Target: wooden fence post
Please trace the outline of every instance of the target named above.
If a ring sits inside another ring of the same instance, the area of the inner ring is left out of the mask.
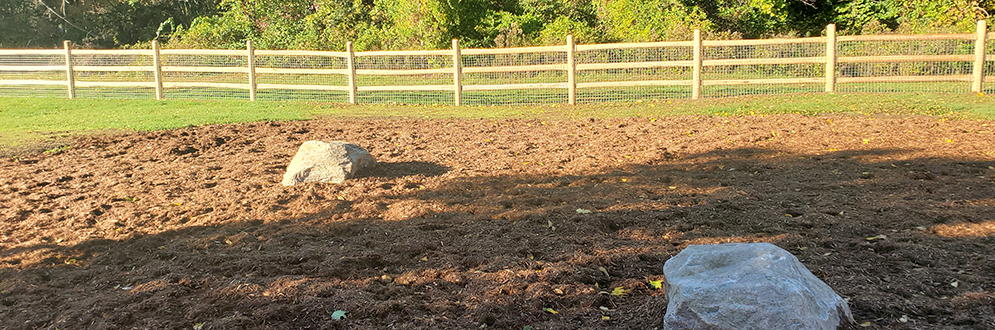
[[[573,35],[567,35],[566,39],[567,45],[567,59],[568,81],[568,99],[569,105],[576,105],[576,100],[577,85],[576,80],[576,61],[575,57],[576,47]]]
[[[836,77],[836,70],[838,58],[837,53],[836,24],[828,24],[826,32],[826,52],[825,75],[825,92],[830,93],[835,93]]]
[[[700,29],[695,29],[694,34],[693,61],[694,65],[692,75],[692,99],[695,100],[699,99],[701,95],[702,83],[703,50],[703,43]]]
[[[68,89],[67,94],[69,99],[73,99],[75,96],[75,81],[73,65],[72,48],[71,41],[65,40],[64,42],[65,56],[67,79],[67,85]]]
[[[975,42],[975,58],[973,67],[972,88],[972,92],[979,93],[983,93],[984,71],[986,60],[987,23],[983,20],[977,21],[977,38]]]
[[[462,74],[461,53],[458,39],[453,39],[452,42],[453,57],[454,93],[454,106],[461,106],[462,83],[461,78]]]
[[[152,40],[153,62],[154,70],[155,92],[155,100],[161,100],[164,98],[163,83],[162,78],[161,59],[160,55],[159,46],[157,40]]]
[[[256,86],[257,88],[255,69],[255,64],[254,49],[252,44],[252,40],[247,40],[246,43],[247,53],[248,71],[249,89],[249,93],[250,101],[256,101]]]
[[[353,46],[352,42],[346,42],[347,60],[348,77],[349,99],[349,103],[353,104],[357,104],[357,92],[358,90],[356,82],[356,76],[355,55]]]

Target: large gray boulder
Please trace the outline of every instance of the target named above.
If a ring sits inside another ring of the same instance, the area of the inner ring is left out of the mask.
[[[819,329],[828,330],[837,329],[843,317],[848,322],[853,323],[853,318],[846,302],[827,285],[815,276],[789,252],[769,243],[733,243],[710,245],[691,245],[667,261],[664,266],[665,288],[669,302],[664,320],[664,330],[691,329],[728,330],[735,329]]]
[[[340,183],[355,176],[359,172],[368,167],[375,165],[376,161],[368,151],[355,144],[339,141],[308,141],[303,143],[289,165],[282,181],[283,186],[291,186],[303,182],[319,182]]]

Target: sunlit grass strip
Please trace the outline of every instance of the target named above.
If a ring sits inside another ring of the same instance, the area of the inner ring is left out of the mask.
[[[208,124],[247,122],[301,120],[332,117],[337,118],[385,118],[390,117],[440,119],[449,118],[513,118],[564,119],[598,117],[661,117],[677,115],[723,115],[796,114],[808,115],[831,114],[870,114],[927,115],[963,118],[995,119],[995,96],[983,96],[976,94],[875,94],[841,93],[835,94],[813,93],[789,95],[722,98],[695,101],[666,99],[666,97],[684,95],[688,91],[671,87],[660,91],[662,100],[654,101],[604,103],[570,106],[560,104],[566,93],[542,91],[526,91],[517,100],[531,98],[550,98],[553,104],[520,106],[448,106],[448,92],[427,91],[408,99],[405,94],[387,92],[367,93],[360,95],[386,104],[348,105],[340,103],[315,102],[148,100],[119,100],[32,98],[0,97],[0,145],[24,144],[47,139],[57,135],[113,130],[147,131]],[[514,101],[499,99],[507,95],[489,94],[485,90],[467,93],[468,101],[500,103]],[[314,99],[342,100],[346,93],[316,92],[310,94]],[[436,100],[436,105],[402,105],[415,100]],[[277,98],[281,95],[267,95],[263,100]],[[597,95],[580,95],[594,101]],[[607,94],[596,89],[588,89],[600,95]]]

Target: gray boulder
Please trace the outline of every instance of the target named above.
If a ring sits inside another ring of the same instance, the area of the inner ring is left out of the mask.
[[[286,186],[291,186],[303,182],[319,182],[340,183],[355,176],[359,172],[376,164],[375,160],[367,150],[355,144],[339,141],[307,141],[302,144],[289,165],[281,183]]]
[[[669,302],[664,320],[664,330],[692,329],[728,330],[735,329],[838,329],[842,317],[849,323],[854,323],[848,304],[827,285],[815,276],[789,252],[769,243],[733,243],[710,245],[691,245],[667,261],[664,266],[665,288]]]

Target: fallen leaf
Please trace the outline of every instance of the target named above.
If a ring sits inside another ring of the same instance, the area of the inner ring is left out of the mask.
[[[200,330],[204,328],[205,323],[201,322],[199,323],[197,323],[192,326],[193,330]]]
[[[864,322],[859,325],[862,327],[868,327],[872,325],[872,323],[868,321],[866,322]]]
[[[601,320],[610,320],[610,317],[608,316],[601,316]]]
[[[576,212],[579,214],[588,214],[592,213],[592,211],[585,209],[576,209]]]
[[[901,319],[900,317],[899,320],[899,321],[903,323],[907,323],[909,320],[907,316],[906,315],[902,315]]]
[[[334,320],[340,320],[346,317],[346,311],[342,310],[337,310],[333,312],[331,316],[333,319]]]
[[[611,277],[610,276],[610,275],[607,270],[606,268],[602,267],[598,267],[599,270],[607,276]]]
[[[959,286],[959,281],[955,281],[949,284],[953,287],[956,288]]]
[[[651,281],[649,282],[650,286],[654,289],[661,289],[662,287],[662,281],[660,280],[654,280],[656,281]]]
[[[870,241],[877,240],[882,240],[887,239],[887,236],[882,234],[875,236],[866,238],[866,240]]]
[[[559,312],[551,308],[543,308],[543,311],[546,312],[553,314],[559,314]]]
[[[612,296],[623,297],[626,293],[630,291],[631,290],[627,290],[623,288],[625,287],[617,287],[613,289],[611,293]]]

